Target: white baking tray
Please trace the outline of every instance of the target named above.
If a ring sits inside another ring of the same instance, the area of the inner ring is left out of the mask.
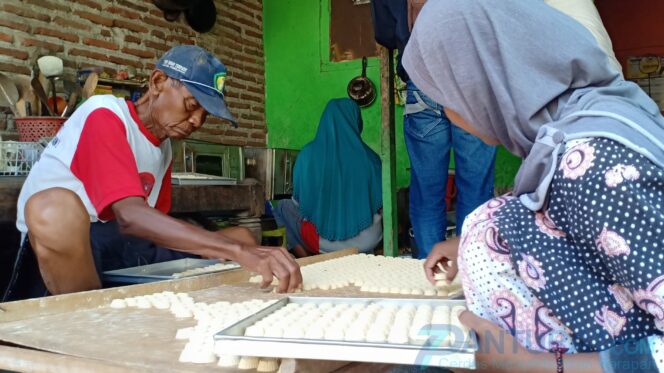
[[[359,342],[324,340],[259,337],[244,337],[245,329],[289,303],[347,303],[352,304],[357,303],[386,305],[390,304],[401,305],[411,304],[415,306],[426,305],[433,307],[444,305],[452,306],[465,305],[465,300],[423,299],[353,298],[307,297],[288,297],[277,302],[215,335],[215,349],[218,354],[227,354],[243,356],[349,361],[458,368],[475,369],[475,353],[477,349],[476,335],[471,330],[470,338],[459,346],[437,346],[438,342],[431,340],[424,345]]]

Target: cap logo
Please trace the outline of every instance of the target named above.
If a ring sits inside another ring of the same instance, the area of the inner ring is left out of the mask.
[[[223,93],[226,77],[226,72],[221,72],[214,75],[214,80],[213,85],[216,89],[218,92]]]
[[[169,68],[178,72],[185,75],[188,70],[189,69],[173,61],[169,60],[164,60],[163,62],[163,66]]]

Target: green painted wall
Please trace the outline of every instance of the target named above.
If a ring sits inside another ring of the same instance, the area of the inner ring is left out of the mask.
[[[263,0],[263,21],[266,81],[266,118],[268,130],[268,147],[299,149],[314,137],[323,108],[330,98],[346,97],[346,84],[361,72],[360,60],[344,63],[332,63],[328,61],[329,13],[328,0]],[[403,107],[397,106],[396,113],[397,185],[400,189],[409,185],[408,158],[403,136]],[[377,100],[373,105],[362,110],[364,125],[363,140],[378,153],[380,152],[380,104]],[[511,183],[519,161],[502,150],[499,154],[496,170],[496,187],[504,187]],[[367,74],[379,90],[379,60],[374,58],[370,60]]]

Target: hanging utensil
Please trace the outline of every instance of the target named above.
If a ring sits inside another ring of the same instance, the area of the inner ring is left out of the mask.
[[[42,56],[37,61],[38,65],[41,72],[51,82],[53,111],[56,115],[60,112],[57,106],[58,102],[56,92],[56,87],[55,80],[60,77],[61,77],[64,71],[63,60],[57,57],[53,56]]]
[[[94,95],[94,92],[97,85],[98,81],[99,78],[97,73],[95,72],[91,72],[86,79],[85,83],[82,90],[82,95],[84,100]]]
[[[19,97],[18,91],[15,84],[5,75],[0,73],[0,106],[5,106],[9,107],[12,112],[15,116],[20,116],[16,106],[16,102],[18,101]]]
[[[349,83],[347,89],[348,96],[356,102],[361,107],[368,107],[373,103],[376,97],[376,90],[371,80],[367,78],[366,71],[368,62],[367,57],[363,57],[362,62],[362,75],[354,78]]]
[[[54,116],[54,114],[49,106],[47,97],[43,86],[40,80],[40,73],[36,65],[33,69],[33,76],[31,82],[30,82],[33,89],[34,93],[38,98],[42,106],[42,114],[46,110],[49,116]]]

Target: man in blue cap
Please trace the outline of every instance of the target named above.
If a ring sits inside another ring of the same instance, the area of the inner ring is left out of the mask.
[[[275,276],[280,280],[279,291],[293,291],[301,284],[302,278],[297,264],[283,248],[259,246],[247,229],[232,228],[216,232],[210,232],[167,215],[170,208],[171,138],[185,138],[201,127],[208,114],[236,123],[224,101],[225,66],[209,52],[197,46],[177,46],[168,51],[158,62],[149,79],[149,90],[135,104],[109,95],[94,96],[81,105],[47,147],[27,178],[19,196],[17,226],[22,233],[22,244],[10,285],[3,300],[97,289],[101,286],[99,275],[100,271],[195,256],[234,260],[247,269],[263,276],[265,287]],[[26,265],[31,259],[37,263],[32,272]]]

